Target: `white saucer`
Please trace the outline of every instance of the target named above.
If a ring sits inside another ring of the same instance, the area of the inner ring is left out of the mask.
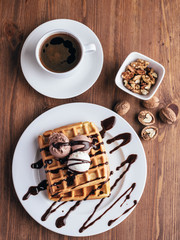
[[[103,52],[101,44],[99,40],[93,31],[82,23],[73,20],[65,19],[58,19],[49,21],[41,25],[31,32],[24,44],[21,53],[21,65],[23,73],[25,77],[28,82],[35,90],[44,95],[49,97],[61,99],[69,98],[77,96],[81,94],[87,90],[95,83],[101,72],[103,64]],[[85,55],[83,60],[81,69],[77,72],[71,77],[66,78],[62,79],[58,79],[53,77],[40,68],[35,58],[35,48],[38,41],[46,32],[59,28],[68,30],[75,34],[79,36],[80,40],[85,44],[94,43],[96,46],[96,51]]]

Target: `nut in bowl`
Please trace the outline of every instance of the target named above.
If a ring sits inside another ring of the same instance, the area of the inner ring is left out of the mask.
[[[115,81],[116,85],[122,90],[137,98],[144,100],[148,100],[149,99],[154,95],[161,83],[164,77],[165,71],[164,67],[161,64],[146,56],[137,52],[131,52],[127,57],[120,68],[116,76]],[[141,81],[143,83],[141,84],[134,84],[134,77],[137,83]],[[137,68],[136,73],[133,73],[134,69],[136,66],[134,65],[138,65]],[[127,74],[129,79],[126,80],[127,76],[126,77]],[[135,89],[132,87],[135,87],[139,89]],[[147,84],[146,82],[149,80]]]

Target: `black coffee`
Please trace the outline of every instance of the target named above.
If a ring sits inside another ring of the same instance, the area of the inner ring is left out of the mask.
[[[55,34],[47,38],[43,43],[40,49],[40,60],[43,66],[47,69],[53,72],[61,73],[66,72],[74,68],[79,62],[81,58],[81,54],[82,54],[80,45],[77,40],[70,35],[64,33],[60,34]]]

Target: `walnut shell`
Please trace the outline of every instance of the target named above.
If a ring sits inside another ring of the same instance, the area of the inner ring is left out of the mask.
[[[157,137],[158,133],[158,128],[154,126],[148,126],[144,128],[143,128],[141,132],[141,136],[145,141],[152,140],[153,140]]]
[[[177,105],[173,103],[171,103],[166,106],[171,109],[175,112],[176,116],[178,116],[179,109]]]
[[[121,116],[125,115],[129,110],[130,108],[130,103],[127,101],[121,101],[123,102],[119,102],[115,105],[114,110]]]
[[[140,123],[146,126],[151,125],[155,123],[155,118],[153,114],[151,112],[144,110],[145,111],[141,111],[138,115],[138,119]]]
[[[159,106],[159,98],[155,96],[154,96],[150,99],[142,102],[142,103],[145,108],[155,108]]]
[[[164,107],[166,108],[162,108],[159,113],[159,116],[160,118],[163,122],[168,124],[172,124],[176,121],[177,117],[175,112],[170,108],[168,107]]]

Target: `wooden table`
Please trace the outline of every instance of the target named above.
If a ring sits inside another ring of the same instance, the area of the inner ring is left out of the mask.
[[[35,118],[48,109],[65,103],[76,102],[86,102],[95,103],[111,109],[118,100],[128,100],[132,107],[124,118],[130,123],[137,133],[143,128],[137,121],[137,113],[143,109],[139,100],[121,91],[115,86],[114,79],[117,71],[128,54],[133,51],[138,51],[160,62],[166,68],[166,75],[156,95],[160,98],[160,107],[152,111],[155,115],[161,107],[171,102],[179,103],[180,99],[179,65],[180,59],[180,1],[174,0],[149,1],[121,0],[56,0],[52,1],[38,0],[0,0],[0,6],[1,27],[0,40],[0,100],[1,122],[0,134],[1,138],[0,184],[0,213],[1,221],[0,240],[54,239],[105,239],[109,240],[120,239],[127,240],[140,239],[144,240],[161,239],[180,239],[179,229],[180,229],[178,201],[179,193],[178,183],[179,177],[179,148],[180,140],[179,136],[180,128],[179,120],[172,125],[163,124],[157,117],[155,125],[159,128],[158,138],[151,142],[143,142],[147,158],[148,169],[146,187],[139,204],[130,216],[118,226],[109,231],[96,236],[84,238],[73,238],[59,235],[48,230],[38,224],[28,215],[19,202],[13,187],[11,171],[13,154],[18,140],[25,129]],[[22,73],[20,65],[20,52],[24,41],[30,32],[39,25],[49,20],[58,18],[73,19],[84,23],[96,33],[102,44],[104,52],[104,63],[102,72],[97,82],[86,92],[74,98],[63,100],[51,99],[40,94],[30,87]]]

